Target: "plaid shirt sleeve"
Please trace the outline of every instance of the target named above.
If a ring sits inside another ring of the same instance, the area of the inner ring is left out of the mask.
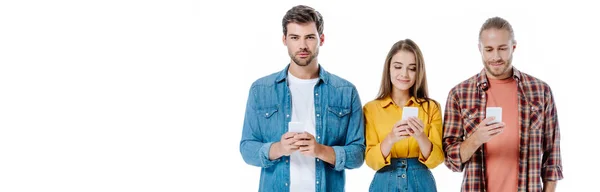
[[[464,165],[461,161],[460,154],[460,145],[463,141],[463,137],[462,120],[456,91],[456,87],[450,91],[447,99],[445,108],[443,125],[444,129],[443,138],[443,148],[445,152],[446,156],[445,161],[445,165],[450,169],[455,172],[460,172],[464,169]]]
[[[544,181],[554,181],[559,180],[563,178],[562,171],[562,165],[560,153],[560,145],[559,143],[560,137],[557,113],[553,96],[551,90],[549,86],[545,86],[546,90],[546,103],[544,111],[544,120],[545,118],[544,129],[545,137],[542,144],[543,150],[542,165],[542,169],[541,176]]]

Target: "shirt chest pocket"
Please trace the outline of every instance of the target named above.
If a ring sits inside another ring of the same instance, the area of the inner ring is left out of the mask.
[[[278,141],[281,136],[284,132],[284,128],[281,124],[279,113],[279,106],[268,106],[266,107],[262,107],[257,110],[258,122],[261,132],[264,137],[264,141],[262,142],[267,142]]]
[[[543,127],[544,118],[543,113],[543,109],[542,105],[538,102],[535,101],[530,104],[530,128],[534,130],[538,130]]]
[[[462,115],[463,128],[466,134],[466,135],[470,135],[475,130],[477,126],[480,122],[479,113],[477,109],[473,108],[474,109],[467,110],[463,110],[461,115]]]
[[[351,111],[349,107],[332,106],[328,106],[327,108],[325,129],[327,133],[328,138],[332,138],[335,142],[345,137],[346,131],[348,126],[350,113]]]
[[[542,143],[543,143],[544,136],[543,134],[544,120],[543,109],[539,103],[534,101],[530,104],[529,109],[530,107],[529,122],[529,144],[532,145],[536,145]]]

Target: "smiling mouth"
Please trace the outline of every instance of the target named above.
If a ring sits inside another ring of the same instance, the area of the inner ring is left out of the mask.
[[[500,66],[504,64],[505,63],[501,62],[499,63],[491,63],[488,65],[495,66]]]

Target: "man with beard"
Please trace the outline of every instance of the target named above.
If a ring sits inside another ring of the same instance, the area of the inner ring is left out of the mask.
[[[306,191],[344,191],[345,181],[345,169],[359,168],[364,160],[364,152],[365,148],[363,115],[361,102],[355,86],[351,83],[325,70],[318,62],[319,47],[323,45],[325,38],[323,31],[323,19],[320,13],[308,6],[298,5],[289,10],[283,18],[283,43],[287,48],[291,61],[282,71],[260,78],[252,84],[247,102],[240,147],[241,155],[246,163],[261,168],[259,191],[293,192]]]
[[[479,49],[483,60],[484,68],[480,73],[455,86],[449,93],[445,109],[443,147],[446,154],[445,165],[455,172],[465,171],[461,191],[487,191],[491,192],[504,191],[555,191],[556,181],[563,178],[559,141],[560,137],[557,114],[553,96],[550,88],[545,82],[518,70],[512,66],[512,55],[516,47],[513,30],[507,21],[497,16],[486,20],[479,32]],[[491,107],[501,108],[501,112],[496,112],[497,119],[493,118]]]

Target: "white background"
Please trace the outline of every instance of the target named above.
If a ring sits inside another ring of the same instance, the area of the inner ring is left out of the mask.
[[[477,37],[480,26],[488,17],[499,16],[506,18],[513,25],[518,43],[513,62],[516,67],[547,82],[553,90],[559,114],[564,180],[558,182],[558,191],[587,191],[596,184],[597,166],[597,108],[597,72],[592,69],[598,65],[599,36],[597,6],[575,1],[548,3],[524,1],[466,2],[394,2],[351,3],[344,1],[285,1],[281,2],[241,1],[168,1],[116,0],[94,1],[0,1],[0,191],[258,191],[260,169],[244,163],[239,152],[244,109],[250,84],[256,79],[282,69],[289,61],[282,37],[281,19],[287,10],[296,4],[307,4],[321,12],[325,20],[325,41],[318,60],[328,70],[356,84],[363,104],[373,99],[378,91],[384,59],[391,45],[399,39],[411,38],[421,47],[425,58],[431,97],[444,104],[448,91],[459,82],[479,72],[482,66],[477,47]],[[346,191],[367,191],[374,172],[364,164],[361,168],[347,171]],[[433,170],[440,191],[459,191],[462,173],[453,173],[442,164]]]

